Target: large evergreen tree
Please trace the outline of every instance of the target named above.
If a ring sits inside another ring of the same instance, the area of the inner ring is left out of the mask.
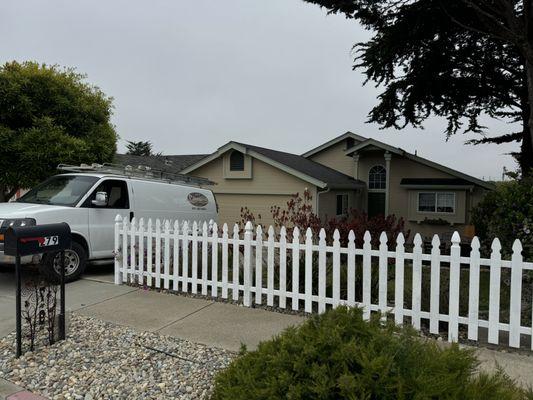
[[[355,20],[374,33],[369,41],[355,44],[356,58],[354,68],[362,68],[369,81],[377,82],[384,88],[375,107],[370,111],[369,120],[385,127],[403,128],[407,125],[420,126],[431,115],[444,116],[448,122],[445,134],[450,135],[459,132],[473,132],[483,134],[483,138],[473,138],[470,143],[501,143],[517,141],[521,143],[521,152],[515,155],[524,174],[531,174],[533,166],[533,103],[533,23],[531,19],[533,0],[311,0],[304,0],[327,8],[330,13],[342,13]],[[492,132],[487,137],[479,119],[484,115],[520,123],[521,129],[517,132]]]

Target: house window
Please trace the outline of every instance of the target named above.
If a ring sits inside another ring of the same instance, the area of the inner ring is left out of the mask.
[[[369,174],[368,189],[377,189],[381,190],[386,189],[386,170],[382,165],[378,165],[373,167],[369,170]]]
[[[233,151],[230,156],[230,171],[244,171],[244,157],[243,153],[237,151]]]
[[[339,216],[343,216],[348,214],[348,195],[346,194],[340,194],[336,196],[336,215]]]
[[[455,213],[455,193],[451,192],[419,192],[418,195],[418,212],[426,212],[449,213]]]

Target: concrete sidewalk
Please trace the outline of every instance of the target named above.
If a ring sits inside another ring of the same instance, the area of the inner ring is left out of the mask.
[[[46,400],[46,398],[25,390],[25,389],[14,384],[0,377],[0,400]]]

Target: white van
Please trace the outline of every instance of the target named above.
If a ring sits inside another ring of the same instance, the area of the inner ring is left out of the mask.
[[[0,264],[14,264],[14,259],[3,253],[3,235],[9,226],[32,225],[65,222],[69,224],[73,235],[72,249],[66,252],[66,275],[68,282],[77,279],[84,270],[87,262],[98,263],[107,263],[113,260],[115,216],[119,214],[126,218],[141,218],[166,219],[184,221],[217,221],[217,204],[212,191],[190,184],[163,179],[134,176],[128,173],[106,173],[104,167],[99,168],[91,167],[72,167],[76,172],[57,175],[52,177],[35,187],[15,202],[9,203],[0,203]],[[23,264],[40,264],[49,267],[53,265],[58,272],[59,258],[56,254],[23,258]],[[182,180],[190,181],[205,185],[205,180],[183,176]]]

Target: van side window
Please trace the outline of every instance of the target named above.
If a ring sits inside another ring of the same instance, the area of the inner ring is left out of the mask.
[[[106,180],[101,183],[98,186],[87,199],[84,203],[82,207],[115,209],[130,209],[127,185],[125,181],[119,180]],[[102,207],[98,207],[92,204],[92,202],[96,197],[97,192],[106,192],[108,201],[106,206]]]

